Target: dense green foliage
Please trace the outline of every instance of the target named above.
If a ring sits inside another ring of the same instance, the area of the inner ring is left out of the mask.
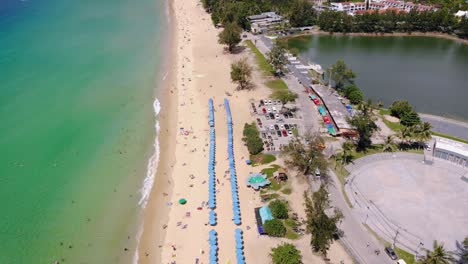
[[[240,0],[236,1],[228,0],[202,0],[203,5],[207,11],[211,12],[212,19],[215,24],[219,24],[226,25],[233,22],[246,30],[250,30],[250,25],[247,17],[253,15],[269,11],[274,11],[279,13],[288,18],[291,26],[296,27],[318,25],[322,30],[330,32],[341,32],[346,33],[355,32],[378,33],[405,32],[439,32],[452,34],[456,34],[462,38],[468,38],[468,18],[457,19],[453,14],[458,10],[468,10],[468,2],[461,0],[439,0],[415,1],[430,4],[435,2],[443,8],[437,11],[419,12],[413,11],[408,13],[402,12],[398,13],[391,11],[380,13],[378,12],[352,16],[342,12],[328,11],[324,11],[319,14],[312,8],[312,4],[308,1],[304,0],[264,0],[260,1],[248,0]]]
[[[313,172],[314,172],[317,167],[321,171],[321,175],[324,180],[327,180],[327,175],[328,163],[323,152],[324,144],[324,140],[318,135],[306,134],[303,139],[298,138],[296,137],[290,141],[288,145],[282,147],[281,151],[285,158],[285,164],[300,171],[305,174],[303,175],[308,175]]]
[[[389,109],[392,116],[394,116],[398,118],[400,118],[405,114],[413,111],[413,107],[410,105],[408,101],[401,100],[397,100],[392,103]]]
[[[364,100],[364,95],[360,88],[355,85],[348,85],[344,90],[344,95],[350,100],[351,104],[355,104],[356,105],[360,103]]]
[[[292,1],[291,6],[289,12],[289,22],[292,27],[297,27],[310,26],[316,24],[317,13],[313,7],[313,5],[310,1],[304,0],[298,0]]]
[[[357,150],[365,150],[370,147],[371,147],[372,143],[371,138],[372,134],[377,130],[378,130],[378,126],[377,126],[369,112],[360,110],[361,111],[348,120],[351,125],[355,128],[358,133],[359,137],[357,145]]]
[[[272,259],[273,264],[300,264],[303,262],[301,261],[302,257],[300,252],[294,245],[287,243],[283,244],[271,249],[271,251],[270,255]]]
[[[280,100],[283,105],[289,102],[294,102],[298,97],[299,96],[295,93],[288,90],[276,90],[272,95],[273,98],[279,100]]]
[[[335,208],[334,215],[330,217],[324,211],[329,208],[330,204],[329,196],[327,191],[325,185],[321,185],[320,189],[312,194],[312,200],[305,191],[304,195],[307,219],[306,228],[311,234],[311,246],[314,251],[319,252],[325,256],[334,237],[338,230],[336,224],[344,217],[340,210]]]
[[[270,201],[269,207],[271,211],[274,218],[283,219],[287,219],[288,217],[288,206],[286,202],[279,200],[275,200],[271,202]]]
[[[422,12],[412,11],[408,13],[403,12],[397,13],[393,11],[378,13],[378,12],[352,16],[342,12],[326,11],[321,13],[317,19],[317,24],[322,30],[330,32],[338,32],[349,33],[354,32],[377,33],[406,32],[431,32],[454,33],[461,37],[466,38],[468,34],[467,19],[458,20],[452,13],[446,10]]]
[[[419,124],[421,121],[419,115],[415,111],[411,111],[403,114],[400,119],[400,123],[405,126],[413,126]]]
[[[286,228],[280,219],[273,219],[271,220],[266,220],[263,226],[265,231],[269,236],[278,237],[284,237],[284,236],[286,233]]]
[[[246,142],[248,150],[250,154],[255,155],[263,151],[263,142],[259,135],[259,132],[257,128],[255,123],[250,124],[246,123],[244,126],[243,135],[243,141]]]
[[[443,244],[439,244],[436,240],[433,244],[433,249],[432,251],[426,250],[426,255],[422,257],[422,259],[417,263],[424,264],[450,264],[454,262],[454,259],[451,252],[449,252],[445,249]]]
[[[354,79],[356,76],[354,72],[345,64],[344,60],[341,59],[331,66],[330,74],[329,78],[333,81],[337,90],[341,90],[343,89],[345,84],[352,84],[354,83]]]
[[[221,44],[227,45],[228,46],[228,50],[232,53],[236,45],[240,43],[241,39],[240,35],[242,31],[242,30],[237,24],[233,23],[230,23],[226,25],[226,26],[223,30],[223,31],[219,33],[218,38],[218,42]]]
[[[280,74],[288,70],[284,67],[289,63],[285,53],[287,52],[286,49],[281,46],[277,44],[275,44],[272,48],[268,54],[268,61],[273,67],[276,71],[276,73]]]
[[[244,89],[248,87],[249,87],[252,72],[252,68],[248,63],[246,58],[243,58],[231,64],[231,80],[238,83],[238,89]]]

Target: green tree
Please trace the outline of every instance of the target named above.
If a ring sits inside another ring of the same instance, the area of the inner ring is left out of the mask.
[[[344,217],[340,210],[335,208],[333,216],[328,216],[324,211],[330,207],[329,195],[326,189],[325,185],[321,185],[320,189],[312,194],[312,200],[304,191],[304,197],[307,217],[306,226],[307,230],[311,233],[311,247],[315,252],[319,252],[325,256],[334,237],[338,230],[336,224]]]
[[[394,116],[398,118],[401,118],[403,115],[413,111],[413,107],[410,105],[408,101],[400,100],[396,100],[398,101],[394,101],[389,108],[390,111],[392,116]]]
[[[289,11],[289,21],[292,27],[299,27],[310,26],[315,24],[317,18],[317,14],[312,3],[308,1],[304,0],[296,0],[292,2],[291,7]]]
[[[286,165],[294,168],[304,173],[304,175],[308,175],[312,172],[317,168],[321,171],[321,175],[327,181],[327,173],[328,164],[323,153],[324,143],[323,139],[319,135],[313,134],[306,134],[303,140],[297,137],[291,140],[288,145],[282,147],[282,153],[285,157],[285,161]]]
[[[283,108],[285,104],[289,102],[294,102],[298,97],[299,96],[295,93],[288,90],[276,90],[272,95],[273,98],[281,101],[282,105]]]
[[[282,74],[286,70],[285,66],[286,66],[288,62],[287,58],[285,54],[286,53],[286,49],[285,49],[276,43],[268,54],[268,60],[269,62],[273,67],[278,75]]]
[[[344,60],[339,59],[336,63],[331,66],[329,78],[334,81],[337,90],[339,90],[343,89],[345,84],[350,83],[350,84],[354,83],[354,79],[356,76],[354,72],[345,64]]]
[[[250,154],[255,155],[263,151],[263,142],[259,135],[259,131],[258,130],[255,123],[251,123],[251,124],[246,123],[244,126],[243,135],[244,136],[242,140],[246,143],[248,150]]]
[[[415,126],[411,127],[412,131],[414,135],[414,139],[415,139],[420,142],[425,142],[431,139],[432,137],[431,132],[431,128],[432,128],[431,124],[427,122],[423,122],[423,123],[416,124]]]
[[[269,236],[278,237],[284,237],[284,236],[286,233],[286,229],[284,225],[281,220],[277,219],[271,219],[273,220],[269,220],[265,221],[264,226],[263,224],[264,230]]]
[[[243,58],[231,64],[231,80],[238,83],[238,89],[244,89],[249,87],[250,85],[252,70],[251,66],[249,65],[246,58]]]
[[[341,164],[344,165],[348,164],[352,159],[352,157],[351,153],[354,147],[354,145],[352,142],[348,141],[347,141],[342,144],[342,148],[336,157],[335,157],[337,161],[341,161]]]
[[[400,119],[400,123],[405,126],[414,126],[421,123],[421,121],[419,115],[415,111],[411,111],[403,114]]]
[[[270,201],[269,207],[271,211],[274,218],[283,219],[287,219],[288,217],[288,206],[286,203],[286,202],[279,200],[275,200],[271,202]]]
[[[378,130],[378,126],[375,123],[373,119],[369,114],[365,114],[364,112],[356,113],[352,118],[348,119],[348,121],[352,127],[354,127],[358,133],[359,137],[357,148],[359,150],[365,150],[371,146],[372,144],[371,138],[374,132]]]
[[[456,250],[453,254],[457,257],[456,264],[464,264],[468,263],[468,237],[465,237],[465,238],[462,243],[461,243],[457,241],[456,244]]]
[[[300,251],[292,244],[288,243],[284,243],[272,249],[270,255],[272,259],[273,264],[301,264],[302,262],[302,257]]]
[[[242,29],[235,23],[230,23],[225,26],[225,27],[222,32],[219,33],[218,38],[218,42],[221,44],[227,45],[228,47],[229,52],[232,53],[236,45],[240,43],[241,41],[241,37]]]
[[[444,247],[443,243],[440,244],[436,241],[434,241],[433,246],[433,250],[431,251],[429,250],[425,250],[426,254],[419,263],[422,264],[448,264],[452,263],[454,259],[451,253],[447,251]]]
[[[385,140],[384,144],[383,144],[382,148],[384,152],[394,152],[396,148],[394,141],[394,139],[393,135],[389,135]]]
[[[356,105],[361,103],[364,99],[364,95],[360,88],[353,84],[354,85],[348,85],[344,90],[344,95],[349,99],[351,103]]]

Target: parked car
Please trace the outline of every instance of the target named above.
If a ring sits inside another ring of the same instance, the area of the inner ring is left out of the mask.
[[[320,172],[319,168],[315,168],[315,172],[314,170],[315,176],[320,176]]]
[[[260,106],[263,106],[264,105],[264,101],[262,100],[260,100]]]
[[[290,136],[294,135],[293,134],[291,130],[288,130],[288,135]]]
[[[267,110],[267,113],[271,113],[272,111],[271,107],[270,109],[269,107]]]
[[[268,114],[265,115],[265,116],[268,121],[270,118]]]
[[[275,119],[281,119],[280,115],[279,114],[275,114]]]
[[[284,130],[285,128],[283,124],[280,124],[279,126],[281,130]]]
[[[389,247],[387,247],[386,246],[385,251],[389,256],[392,260],[396,260],[398,257],[397,255],[393,249],[394,248]]]
[[[262,108],[263,115],[264,114],[268,113],[267,112],[265,108]]]
[[[282,133],[285,138],[286,136],[287,138],[288,134],[286,130],[282,130]]]
[[[279,130],[279,127],[276,123],[274,126],[275,130]]]
[[[281,131],[277,130],[279,131],[276,131],[276,132],[278,136],[279,137],[283,136],[282,135]]]
[[[285,123],[284,128],[288,130],[290,129],[290,126],[287,124],[286,125]]]
[[[272,105],[272,101],[271,100],[267,100],[265,101],[266,103],[264,104],[268,105]]]
[[[273,113],[269,113],[270,119],[275,119],[275,115]]]
[[[277,113],[278,112],[276,107],[272,107],[272,112]]]
[[[275,130],[274,125],[270,125],[269,129],[272,130],[274,130],[274,128]]]

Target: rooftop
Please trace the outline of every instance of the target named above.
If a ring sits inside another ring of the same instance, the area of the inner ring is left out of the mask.
[[[435,137],[436,141],[436,148],[439,149],[445,150],[450,152],[459,154],[467,158],[468,158],[468,144],[444,138],[439,137]]]
[[[320,85],[311,85],[314,91],[321,97],[335,122],[336,126],[340,129],[353,129],[348,123],[346,119],[351,116],[350,115],[344,104],[341,101],[341,97],[337,94],[335,90],[331,89],[326,86]]]

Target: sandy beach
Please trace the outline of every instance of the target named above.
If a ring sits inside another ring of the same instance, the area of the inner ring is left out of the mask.
[[[266,98],[271,91],[262,84],[261,75],[255,71],[254,78],[255,89],[248,91],[237,91],[235,86],[230,80],[230,63],[247,55],[253,66],[252,57],[248,48],[236,55],[229,54],[217,42],[218,29],[214,27],[209,16],[196,0],[174,0],[171,4],[172,24],[174,35],[172,55],[173,60],[169,67],[170,73],[165,82],[166,92],[162,101],[160,142],[161,146],[161,157],[152,194],[145,212],[143,233],[139,248],[139,263],[195,263],[197,257],[201,263],[208,263],[209,252],[208,241],[208,231],[214,229],[218,232],[219,250],[219,263],[235,263],[235,250],[234,229],[238,227],[233,222],[230,181],[227,172],[229,168],[227,149],[227,121],[223,101],[225,97],[229,99],[233,115],[234,131],[234,149],[238,179],[242,223],[239,227],[244,231],[246,263],[270,263],[269,253],[271,248],[285,241],[293,243],[302,251],[304,263],[325,263],[320,256],[312,254],[309,245],[310,236],[306,235],[297,240],[275,239],[258,235],[255,222],[254,208],[265,204],[260,202],[258,193],[242,184],[249,172],[259,172],[263,167],[251,167],[246,165],[244,161],[248,156],[248,152],[241,139],[243,124],[254,120],[249,110],[249,100],[256,98]],[[218,224],[214,227],[208,226],[208,209],[201,205],[208,200],[208,163],[209,143],[208,98],[214,99],[215,110],[216,152],[217,205]],[[289,197],[292,210],[304,218],[302,191],[309,189],[307,183],[299,178],[293,180],[294,191]],[[335,243],[331,248],[329,257],[332,263],[339,263],[342,259],[348,264],[352,261],[339,244]],[[178,203],[179,198],[185,198],[188,202],[184,206]]]

